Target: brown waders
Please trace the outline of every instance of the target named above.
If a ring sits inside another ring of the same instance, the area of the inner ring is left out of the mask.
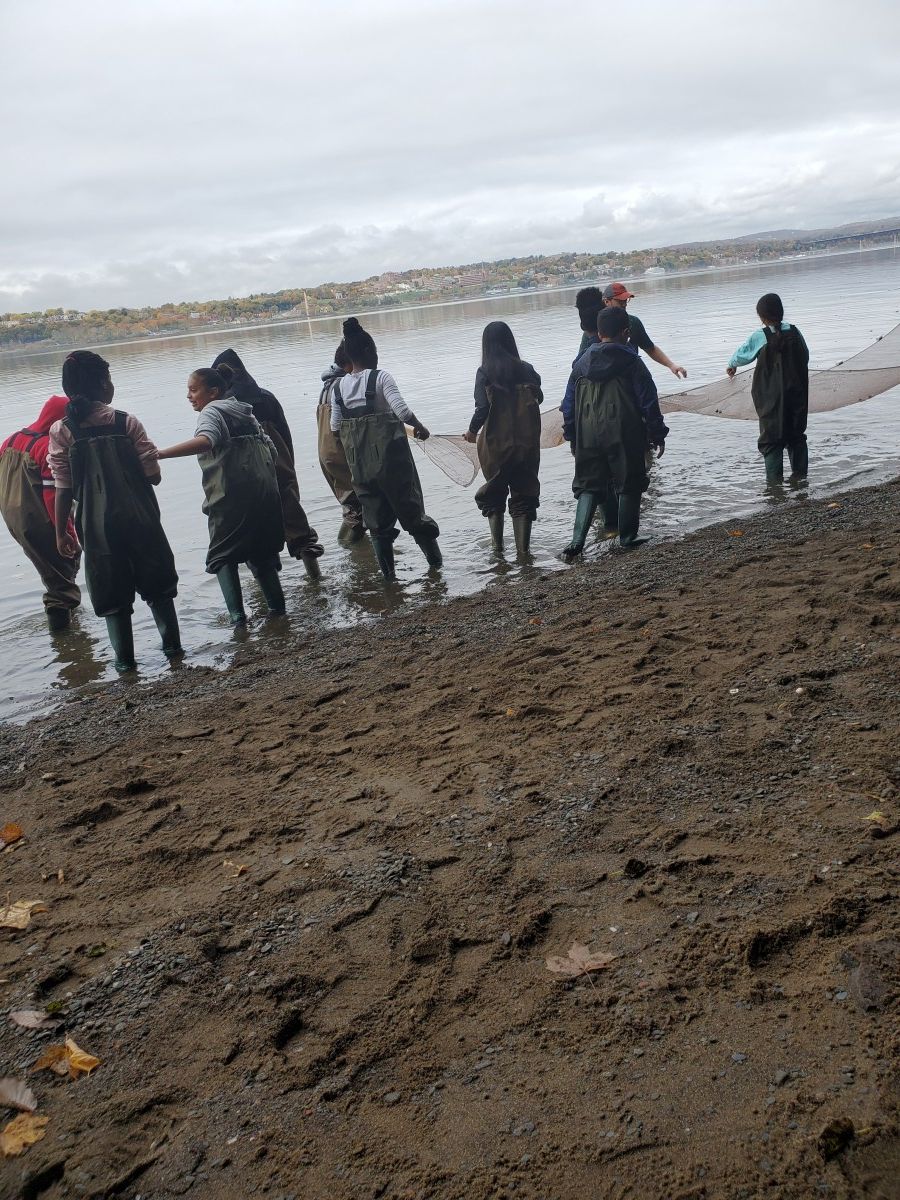
[[[210,541],[205,570],[217,576],[232,622],[238,624],[246,619],[237,565],[246,562],[260,586],[271,614],[280,616],[285,610],[285,600],[278,576],[281,567],[279,556],[285,542],[281,499],[273,456],[255,421],[222,412],[230,437],[217,449],[199,456],[205,497],[202,510],[207,515]]]
[[[342,508],[343,526],[352,538],[354,531],[358,531],[357,537],[365,533],[360,502],[354,490],[348,461],[341,441],[330,428],[331,412],[330,398],[325,388],[317,408],[318,446],[318,456],[321,469],[331,491]]]
[[[79,606],[82,597],[76,580],[81,555],[70,559],[63,557],[57,549],[55,529],[44,501],[44,484],[39,467],[28,452],[42,434],[25,429],[22,433],[33,438],[28,446],[20,450],[8,448],[0,456],[0,511],[11,535],[37,570],[45,589],[43,601],[49,627],[53,633],[69,627],[71,611]]]
[[[488,415],[477,441],[479,462],[486,481],[475,494],[475,502],[490,524],[493,549],[499,553],[503,548],[503,515],[508,503],[519,558],[525,557],[529,552],[531,527],[539,504],[540,487],[538,475],[540,462],[540,389],[534,384],[519,383],[513,392],[486,384],[489,407]]]
[[[133,444],[126,432],[126,414],[117,411],[112,425],[86,426],[66,417],[64,424],[75,439],[69,450],[77,536],[83,548],[86,586],[96,615],[104,617],[116,656],[116,670],[127,671],[135,667],[131,617],[136,592],[149,604],[162,638],[164,654],[173,659],[182,653],[174,603],[178,580],[172,552],[162,527],[158,503]]]
[[[340,435],[350,469],[353,486],[360,503],[364,522],[372,537],[373,546],[383,575],[388,580],[395,579],[393,543],[398,535],[397,522],[412,536],[422,550],[430,567],[439,567],[442,561],[437,542],[439,527],[425,512],[421,486],[403,425],[393,412],[376,412],[374,407],[378,370],[369,370],[364,406],[348,410],[342,400],[339,380],[334,383],[335,395],[344,418],[341,423]]]
[[[316,530],[311,527],[300,500],[299,483],[292,455],[277,427],[271,422],[263,422],[261,426],[274,444],[276,451],[275,463],[276,479],[281,504],[286,547],[291,557],[300,559],[310,578],[320,578],[318,559],[323,553],[323,546],[319,543]]]

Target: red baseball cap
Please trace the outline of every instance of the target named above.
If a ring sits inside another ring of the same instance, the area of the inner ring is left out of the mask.
[[[604,300],[618,300],[634,298],[634,294],[629,291],[621,282],[616,282],[609,285],[604,289],[602,294]]]

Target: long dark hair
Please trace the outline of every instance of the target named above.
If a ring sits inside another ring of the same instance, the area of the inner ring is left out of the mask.
[[[377,348],[373,338],[360,324],[357,318],[351,317],[343,321],[343,346],[353,365],[365,368],[376,369],[378,364],[378,357]]]
[[[784,309],[782,301],[779,295],[775,293],[766,293],[758,300],[756,308],[757,314],[766,326],[766,341],[776,351],[781,349],[783,338],[781,326],[784,316]]]
[[[582,289],[576,294],[575,303],[578,311],[582,330],[590,334],[596,334],[597,326],[597,317],[600,311],[605,305],[600,289],[594,285]]]
[[[80,424],[94,402],[107,403],[107,387],[110,377],[109,364],[93,351],[79,350],[69,354],[64,362],[62,372],[62,387],[69,401],[66,407],[66,416]]]
[[[492,321],[484,328],[482,339],[482,368],[490,384],[505,390],[511,390],[522,380],[523,374],[522,362],[512,330],[504,321]]]

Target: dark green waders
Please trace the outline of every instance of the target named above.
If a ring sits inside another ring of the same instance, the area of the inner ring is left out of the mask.
[[[23,433],[32,437],[31,444],[23,449],[9,448],[0,455],[0,511],[11,535],[37,570],[45,588],[43,602],[50,632],[61,632],[69,627],[71,611],[79,606],[81,599],[80,589],[75,581],[79,567],[80,554],[68,560],[57,550],[55,528],[44,501],[44,484],[38,464],[32,459],[29,452],[35,441],[44,435],[25,429]]]
[[[370,532],[376,556],[384,578],[389,581],[395,579],[393,543],[397,536],[396,522],[414,537],[431,568],[442,566],[442,557],[438,545],[439,527],[425,512],[421,486],[403,425],[392,412],[375,412],[374,405],[378,371],[371,370],[367,382],[365,407],[349,409],[342,402],[339,379],[335,384],[335,394],[344,416],[340,429],[341,442],[346,454],[355,493],[361,505],[364,523]]]
[[[69,454],[75,503],[75,527],[84,552],[86,586],[96,615],[105,617],[118,672],[135,669],[131,616],[136,593],[148,603],[163,637],[164,650],[170,658],[181,654],[179,631],[173,603],[178,581],[173,555],[161,523],[158,502],[126,430],[126,413],[117,411],[112,425],[86,426],[66,417],[64,423],[74,438]]]
[[[572,541],[562,554],[569,560],[582,553],[597,506],[603,506],[606,528],[618,528],[620,545],[628,547],[640,544],[637,534],[639,523],[640,496],[648,487],[645,453],[646,447],[646,429],[636,403],[622,379],[615,378],[602,384],[583,378],[577,383],[575,421],[575,473],[572,490],[578,500]]]
[[[286,546],[288,552],[292,557],[300,559],[308,576],[314,580],[322,577],[318,559],[324,554],[315,529],[311,527],[300,500],[299,483],[292,454],[276,426],[271,422],[265,422],[262,427],[272,441],[276,451],[275,463],[276,479],[281,504]]]
[[[210,543],[206,563],[206,571],[217,576],[232,623],[237,624],[246,620],[238,569],[238,563],[246,562],[258,582],[272,616],[285,613],[285,600],[278,576],[280,569],[279,555],[285,543],[281,500],[273,455],[255,422],[220,410],[231,435],[219,448],[198,458],[201,467],[205,497],[202,507],[208,518]]]
[[[784,450],[788,452],[792,474],[796,479],[805,478],[808,472],[808,452],[806,434],[808,414],[808,350],[800,332],[793,326],[778,337],[769,329],[765,328],[766,344],[759,353],[754,370],[751,393],[759,421],[759,450],[764,460],[767,483],[776,484],[783,482],[784,467],[783,462]]]
[[[538,385],[521,383],[512,392],[487,384],[486,389],[489,405],[488,415],[477,440],[478,458],[486,482],[475,493],[475,501],[483,515],[488,518],[494,552],[503,552],[503,517],[508,503],[518,557],[522,560],[529,555],[531,530],[539,503],[540,432],[541,428],[539,405],[542,395]]]

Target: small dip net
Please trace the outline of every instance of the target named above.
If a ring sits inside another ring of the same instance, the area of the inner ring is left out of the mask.
[[[860,352],[830,368],[809,371],[809,411],[813,413],[831,411],[868,400],[900,385],[900,323],[888,333]],[[757,419],[751,394],[753,368],[735,376],[659,398],[662,413],[688,412],[706,416],[745,420]],[[414,442],[440,470],[460,486],[469,487],[480,470],[476,446],[455,435],[433,434],[425,441]],[[542,412],[540,446],[542,450],[563,445],[563,415],[557,407]]]

